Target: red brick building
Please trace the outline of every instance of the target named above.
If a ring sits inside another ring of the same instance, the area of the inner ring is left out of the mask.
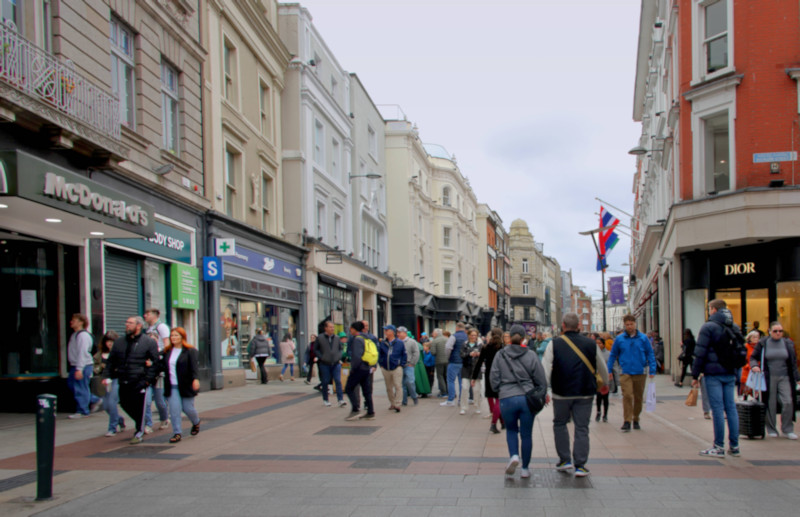
[[[634,240],[631,259],[632,303],[641,330],[657,330],[668,344],[666,362],[676,364],[683,328],[696,332],[707,317],[707,300],[725,298],[736,322],[747,332],[759,321],[762,330],[773,320],[780,320],[792,335],[800,335],[800,194],[800,163],[795,158],[800,145],[800,2],[793,0],[754,2],[743,0],[642,0],[633,110],[633,119],[642,124],[641,140],[631,153],[637,155],[634,183]]]

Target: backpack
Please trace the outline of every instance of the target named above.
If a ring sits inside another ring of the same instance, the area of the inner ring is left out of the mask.
[[[364,341],[364,350],[363,354],[361,358],[362,362],[367,363],[370,367],[376,365],[378,361],[378,352],[377,347],[373,340],[367,337],[362,336]]]
[[[95,339],[92,333],[87,330],[84,329],[78,332],[79,335],[82,332],[86,332],[89,336],[92,342],[92,345],[90,349],[90,354],[93,358],[97,353],[98,351],[98,347]],[[76,338],[77,340],[77,335]]]
[[[729,370],[735,370],[744,366],[747,362],[747,349],[745,345],[745,340],[741,333],[725,325],[720,324],[723,328],[724,332],[722,338],[716,343],[712,345],[720,363],[723,367]]]

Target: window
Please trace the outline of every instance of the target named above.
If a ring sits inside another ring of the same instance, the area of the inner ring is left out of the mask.
[[[318,239],[322,240],[326,229],[326,215],[325,204],[320,201],[317,202],[316,219],[316,235]]]
[[[381,245],[383,232],[378,226],[367,220],[363,220],[362,225],[362,259],[371,267],[376,268],[380,268],[381,252]]]
[[[369,125],[367,128],[368,134],[369,154],[377,160],[378,153],[377,142],[377,137],[375,132]]]
[[[179,151],[178,99],[178,74],[177,70],[167,63],[162,61],[161,70],[162,114],[163,148],[176,155]]]
[[[41,7],[42,12],[41,17],[41,47],[48,52],[52,52],[52,8],[50,0],[41,0]]]
[[[259,97],[260,119],[260,128],[262,136],[266,138],[271,138],[271,122],[270,120],[271,106],[270,87],[263,81],[259,81]]]
[[[236,103],[235,86],[235,82],[237,73],[236,52],[236,48],[228,38],[224,38],[223,43],[222,55],[223,59],[224,85],[224,95],[225,99],[232,103]]]
[[[451,228],[447,227],[443,227],[443,246],[446,247],[450,247],[451,245]]]
[[[322,124],[319,120],[315,120],[314,137],[314,161],[319,165],[324,165],[324,129]]]
[[[730,163],[728,117],[727,112],[704,120],[705,154],[705,177],[706,193],[713,192],[721,192],[731,189],[730,178]]]
[[[444,187],[442,191],[442,205],[448,207],[452,206],[451,205],[451,199],[450,188],[448,187]]]
[[[703,31],[703,42],[705,61],[705,67],[706,73],[712,73],[728,66],[728,39],[727,2],[724,0],[720,0],[712,3],[708,3],[702,7],[704,24]]]
[[[230,148],[226,148],[225,153],[224,174],[225,172],[225,213],[231,217],[236,217],[237,213],[236,209],[237,171],[237,165],[239,154],[234,150]]]
[[[342,218],[340,214],[336,213],[334,216],[334,226],[333,245],[336,247],[341,247],[342,243],[341,242],[342,222]]]
[[[268,174],[262,174],[261,196],[262,214],[262,229],[267,232],[270,228],[270,212],[272,204],[273,190],[273,180]]]
[[[120,123],[132,129],[134,128],[135,99],[134,50],[134,39],[132,31],[125,27],[119,20],[112,18],[110,24],[111,62],[112,84],[112,90],[119,100],[120,104]]]
[[[522,285],[522,294],[525,295],[529,295],[530,293],[530,289],[529,282],[525,281]]]
[[[337,95],[338,91],[338,84],[335,78],[332,75],[331,80],[331,87],[330,85],[331,96],[335,98]]]
[[[331,162],[330,175],[337,179],[340,179],[340,145],[338,141],[334,138],[331,142],[332,150]]]
[[[523,258],[522,261],[522,273],[529,273],[529,262],[527,258]]]
[[[452,290],[452,270],[444,270],[443,279],[443,291],[445,295],[450,295]]]

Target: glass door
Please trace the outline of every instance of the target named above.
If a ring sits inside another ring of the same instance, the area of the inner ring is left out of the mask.
[[[750,331],[757,327],[764,333],[769,325],[769,291],[766,287],[761,289],[749,289],[745,291],[745,309],[746,313],[745,324],[742,330],[745,335]]]
[[[743,314],[742,295],[740,288],[728,288],[715,291],[715,298],[724,300],[726,303],[728,308],[732,314],[734,322],[742,329]]]

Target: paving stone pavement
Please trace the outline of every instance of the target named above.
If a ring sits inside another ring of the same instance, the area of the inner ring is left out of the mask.
[[[365,422],[344,422],[350,408],[323,408],[318,394],[300,382],[259,384],[201,394],[196,401],[202,419],[200,435],[169,444],[170,431],[155,432],[140,445],[128,446],[129,432],[105,439],[106,415],[73,421],[58,416],[53,500],[35,502],[35,431],[33,415],[0,415],[0,516],[142,515],[155,512],[172,516],[315,516],[480,516],[525,515],[562,516],[658,516],[662,515],[735,516],[792,515],[800,503],[800,444],[785,439],[741,440],[741,458],[712,459],[700,457],[697,451],[708,446],[712,435],[711,422],[703,419],[701,408],[683,406],[687,390],[675,388],[667,376],[657,377],[659,403],[654,414],[642,414],[642,432],[620,433],[621,399],[612,397],[608,424],[591,422],[590,478],[580,479],[556,472],[551,409],[547,408],[536,418],[531,480],[503,476],[507,455],[505,435],[490,435],[484,414],[459,415],[457,408],[440,408],[438,398],[424,399],[398,414],[390,413],[381,378],[375,379],[376,420]]]

